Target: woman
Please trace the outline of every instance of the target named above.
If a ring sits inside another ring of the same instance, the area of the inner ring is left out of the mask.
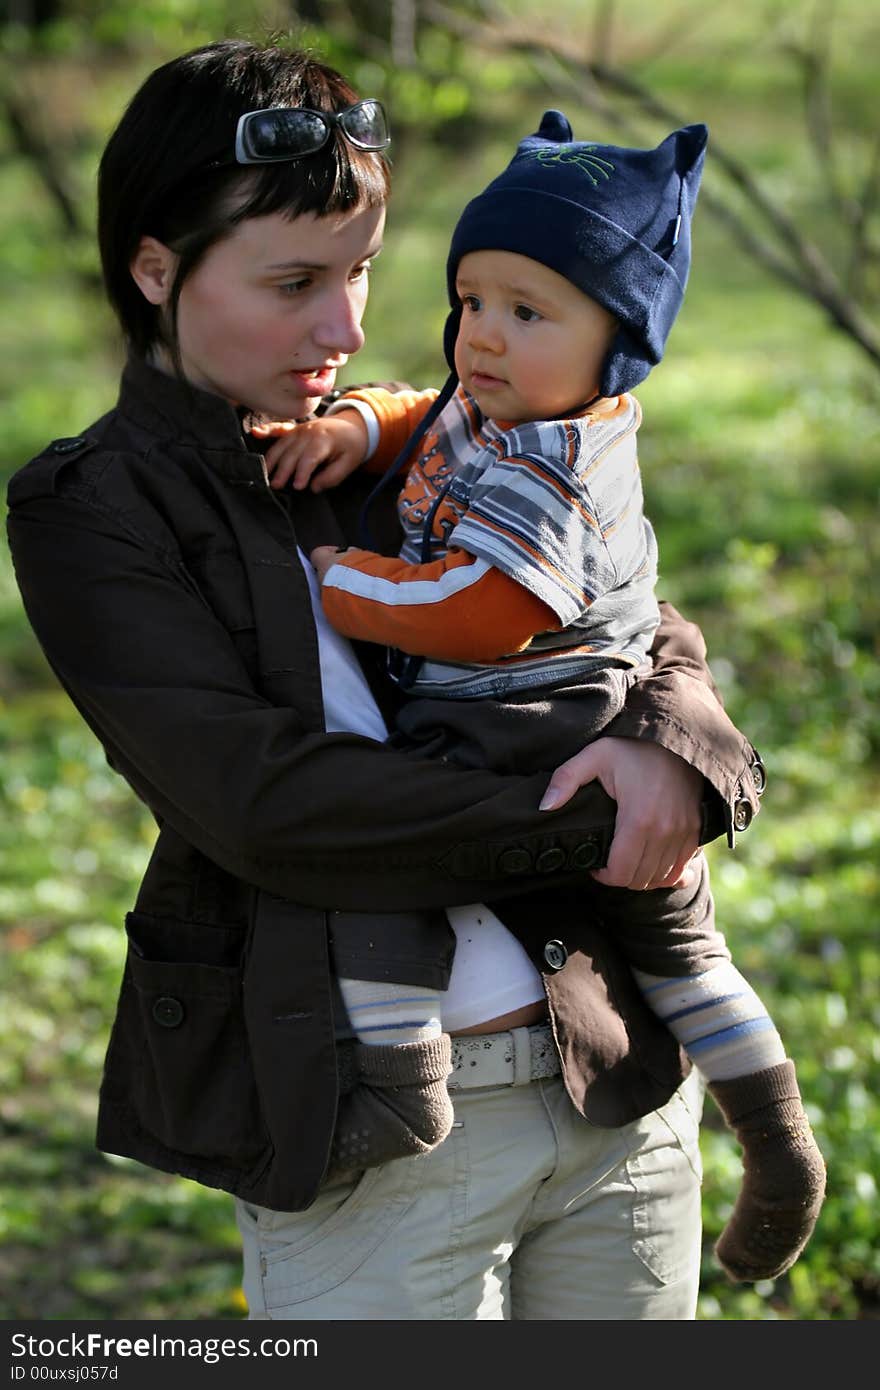
[[[370,260],[380,247],[388,185],[382,110],[305,54],[222,41],[158,68],[136,95],[104,152],[99,181],[99,231],[105,282],[130,347],[117,408],[79,436],[54,443],[10,484],[10,542],[27,613],[54,670],[120,772],[156,815],[160,833],[127,927],[128,957],[101,1089],[98,1146],[235,1193],[245,1249],[245,1285],[254,1318],[692,1318],[700,1257],[697,1128],[676,1044],[640,1003],[613,946],[579,909],[578,881],[608,858],[602,881],[641,888],[691,883],[686,867],[700,840],[749,821],[757,805],[759,760],[719,709],[698,632],[667,608],[654,650],[655,674],[635,689],[612,731],[546,780],[458,770],[381,745],[393,708],[373,651],[357,653],[326,631],[304,551],[353,539],[367,484],[356,476],[334,492],[275,494],[248,423],[252,416],[302,418],[325,406],[338,368],[360,348]],[[380,1093],[393,1118],[396,1078],[366,1076],[335,985],[338,977],[399,979],[402,963],[413,983],[450,989],[462,1019],[450,1052],[457,1121],[450,1138],[423,1156],[361,1156],[357,1096]],[[511,930],[493,935],[491,967],[483,965],[480,902],[499,899]],[[370,521],[396,549],[392,512]]]

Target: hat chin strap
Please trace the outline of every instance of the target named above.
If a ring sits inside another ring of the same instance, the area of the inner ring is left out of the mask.
[[[368,515],[378,496],[394,481],[410,460],[418,444],[434,421],[451,398],[458,384],[457,376],[453,370],[438,396],[422,420],[407,440],[391,467],[383,474],[362,505],[358,520],[358,534],[360,546],[375,551],[377,546],[369,530]]]
[[[364,501],[358,520],[358,533],[361,546],[374,551],[378,549],[369,530],[369,512],[379,496],[394,480],[410,461],[419,443],[431,425],[452,397],[459,383],[457,375],[453,369],[438,396],[420,423],[409,437],[392,465],[383,475]],[[407,690],[414,684],[424,659],[390,647],[388,654],[387,669],[389,675],[401,689]],[[426,564],[430,560],[432,531],[435,514],[453,480],[451,476],[446,485],[437,495],[423,525],[420,564]]]
[[[556,419],[576,418],[587,412],[596,402],[605,398],[603,393],[599,391],[582,404],[557,416],[547,418]]]
[[[443,343],[446,360],[451,372],[456,373],[454,351],[461,320],[462,308],[460,302],[449,311],[444,328]]]

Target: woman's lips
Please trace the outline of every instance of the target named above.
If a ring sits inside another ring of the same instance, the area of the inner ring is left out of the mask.
[[[320,397],[329,393],[335,385],[336,367],[327,367],[316,371],[292,371],[287,373],[302,395],[309,397]]]

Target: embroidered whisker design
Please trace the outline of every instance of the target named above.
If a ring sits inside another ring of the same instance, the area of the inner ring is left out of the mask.
[[[596,187],[598,185],[597,173],[607,180],[615,168],[614,164],[589,152],[599,147],[595,145],[580,145],[576,147],[561,146],[557,149],[544,149],[534,152],[534,157],[543,163],[577,164]]]

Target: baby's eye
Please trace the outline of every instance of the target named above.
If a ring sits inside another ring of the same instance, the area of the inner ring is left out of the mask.
[[[350,277],[352,281],[357,281],[368,278],[373,268],[372,262],[366,262],[353,269]]]
[[[462,304],[464,308],[471,312],[478,312],[481,306],[481,304],[478,296],[471,294],[462,295]]]
[[[524,304],[517,304],[514,310],[515,316],[525,322],[532,322],[541,318],[541,315],[535,310]]]

